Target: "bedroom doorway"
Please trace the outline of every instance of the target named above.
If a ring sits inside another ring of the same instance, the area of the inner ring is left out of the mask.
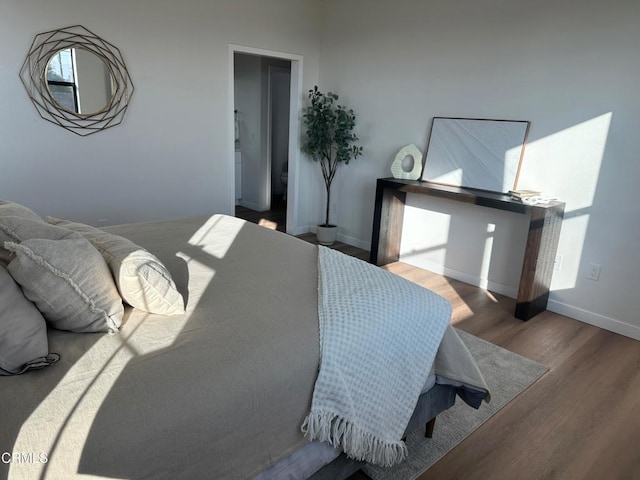
[[[231,161],[232,211],[237,211],[239,216],[249,219],[264,216],[266,225],[291,234],[296,234],[298,194],[297,175],[300,152],[299,139],[299,112],[301,107],[302,89],[301,81],[302,57],[285,53],[234,45],[230,45],[230,77],[229,81],[230,97],[230,157]]]

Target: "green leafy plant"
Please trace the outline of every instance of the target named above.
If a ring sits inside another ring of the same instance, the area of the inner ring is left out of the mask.
[[[325,223],[321,226],[330,226],[329,219],[330,196],[331,184],[340,165],[344,163],[345,165],[362,154],[362,147],[354,144],[359,140],[354,131],[356,120],[356,116],[353,110],[337,104],[338,95],[331,92],[324,94],[316,86],[308,92],[309,104],[303,111],[303,117],[306,130],[306,138],[301,149],[320,165],[327,194]]]

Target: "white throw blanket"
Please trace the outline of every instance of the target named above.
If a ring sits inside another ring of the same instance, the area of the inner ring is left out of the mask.
[[[311,410],[302,427],[303,432],[312,440],[325,441],[342,450],[350,457],[379,465],[391,466],[406,457],[406,447],[401,438],[414,409],[451,316],[451,304],[439,295],[375,266],[325,247],[319,247],[319,317],[321,361],[313,395]]]

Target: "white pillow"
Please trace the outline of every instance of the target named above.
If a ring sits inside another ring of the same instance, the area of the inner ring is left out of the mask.
[[[77,332],[116,332],[121,324],[124,311],[123,305],[108,268],[99,252],[83,236],[55,240],[34,238],[19,243],[5,242],[5,248],[16,254],[6,268],[16,282],[20,284],[25,296],[35,304],[48,322],[55,328]]]
[[[184,299],[177,289],[170,273],[158,258],[140,246],[121,236],[109,233],[91,226],[51,217],[46,217],[47,222],[82,234],[102,255],[109,266],[123,301],[134,307],[154,314],[171,315],[183,314],[185,310]]]
[[[10,375],[19,374],[31,369],[43,367],[55,362],[59,357],[55,355],[49,356],[46,321],[33,303],[28,300],[8,272],[0,265],[0,375]]]

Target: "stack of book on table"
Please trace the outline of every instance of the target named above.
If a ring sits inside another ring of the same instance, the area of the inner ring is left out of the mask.
[[[508,194],[510,195],[512,199],[523,201],[523,199],[528,198],[534,197],[541,196],[541,192],[540,191],[530,190],[509,190]]]

